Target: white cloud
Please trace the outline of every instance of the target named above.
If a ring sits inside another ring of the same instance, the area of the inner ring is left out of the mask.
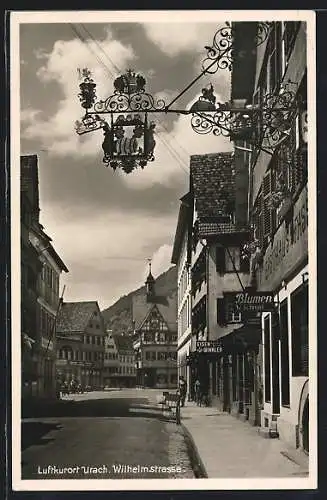
[[[145,32],[150,40],[154,43],[166,54],[173,57],[181,52],[189,52],[194,53],[203,51],[205,45],[211,44],[213,36],[217,28],[217,23],[192,23],[186,22],[184,23],[174,22],[172,18],[172,22],[168,23],[144,23],[143,25]]]
[[[76,39],[68,41],[59,40],[54,45],[52,52],[48,53],[38,53],[37,57],[45,62],[36,75],[43,83],[56,82],[63,97],[58,103],[57,111],[53,116],[45,118],[41,116],[39,110],[22,110],[23,126],[22,136],[27,139],[39,139],[43,147],[47,149],[48,153],[58,156],[94,155],[95,148],[102,142],[101,135],[91,133],[79,138],[74,129],[74,123],[81,118],[82,114],[78,94],[79,89],[78,68],[88,67],[92,72],[94,79],[97,83],[97,96],[108,95],[112,90],[112,80],[117,74],[114,66],[119,64],[124,68],[128,61],[133,60],[135,56],[131,47],[125,46],[112,38],[108,31],[107,38],[101,42],[101,47],[109,56],[112,64],[106,59],[101,58],[102,66],[94,55],[99,53],[99,49],[92,42],[85,44]]]
[[[158,276],[167,270],[172,266],[171,262],[172,250],[172,245],[164,244],[157,249],[153,254],[151,260],[151,267],[153,275],[156,277]],[[148,268],[146,268],[146,273],[148,272]]]
[[[171,241],[172,235],[172,228],[176,224],[175,215],[154,217],[132,213],[122,213],[118,211],[112,211],[99,217],[91,217],[72,220],[66,210],[58,206],[54,212],[51,205],[42,204],[41,222],[53,241],[54,247],[69,269],[69,274],[62,274],[62,284],[66,284],[65,300],[99,300],[100,307],[106,307],[123,294],[128,293],[136,287],[143,285],[145,280],[145,270],[147,259],[152,257],[154,274],[158,275],[170,267],[171,248],[170,244],[161,244],[166,241]]]
[[[58,104],[57,112],[47,118],[40,110],[26,109],[22,111],[21,116],[23,129],[22,136],[28,139],[39,139],[41,147],[51,155],[62,157],[70,156],[77,159],[83,157],[93,158],[100,150],[103,139],[102,130],[79,136],[75,133],[74,121],[81,118],[81,108],[78,97],[78,77],[77,68],[87,67],[93,71],[94,79],[97,83],[97,97],[105,96],[111,93],[112,77],[115,71],[112,65],[107,61],[111,75],[95,58],[93,53],[78,39],[67,41],[57,41],[50,53],[39,53],[38,57],[45,62],[38,72],[38,76],[44,83],[55,82],[59,85],[62,97]],[[156,135],[155,161],[149,163],[144,170],[138,170],[128,175],[122,172],[117,172],[129,186],[136,189],[146,187],[158,183],[171,186],[177,179],[188,179],[189,155],[231,150],[231,146],[228,139],[211,135],[198,135],[191,129],[191,117],[181,115],[174,123],[173,129],[168,133],[164,126],[165,115],[159,114],[152,117],[157,122]],[[202,38],[201,33],[211,33],[216,25],[206,24],[184,25],[180,26],[172,22],[170,30],[158,31],[158,37],[164,35],[173,40],[179,32],[183,32],[179,47],[184,47],[187,40],[195,46]],[[136,57],[132,49],[113,39],[108,31],[107,38],[100,44],[115,65],[126,68],[127,62]],[[228,86],[228,75],[222,79],[217,74],[202,78],[205,86],[211,80],[217,87],[224,95]],[[156,93],[155,98],[164,98],[167,103],[176,95],[176,91],[166,89]],[[187,104],[188,108],[196,98],[193,91],[194,98]],[[154,25],[145,25],[151,30]],[[226,100],[217,95],[217,100]]]

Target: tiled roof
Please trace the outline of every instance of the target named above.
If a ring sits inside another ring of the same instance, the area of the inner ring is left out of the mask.
[[[119,353],[123,353],[127,351],[133,351],[133,344],[132,337],[127,335],[117,334],[113,334],[112,336],[116,346],[116,348]]]
[[[91,301],[87,302],[64,302],[61,307],[58,316],[57,315],[56,328],[57,332],[65,333],[76,332],[83,332],[87,326],[88,322],[95,311],[100,315],[100,310],[96,301]]]
[[[143,293],[133,296],[132,313],[133,311],[133,321],[135,321],[135,327],[136,331],[140,327],[154,305],[155,303],[166,324],[171,331],[177,331],[177,297],[176,293],[172,293],[171,295],[167,296],[159,296],[155,297],[148,303],[146,293]]]
[[[224,153],[217,153],[202,155],[192,155],[190,163],[191,183],[193,190],[195,202],[195,206],[199,219],[231,214],[234,210],[235,200],[235,172],[232,154],[226,152]]]

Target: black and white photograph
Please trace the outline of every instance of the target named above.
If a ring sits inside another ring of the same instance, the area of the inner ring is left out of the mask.
[[[313,489],[317,487],[316,230],[315,12],[309,10],[163,11],[44,11],[11,12],[10,25],[10,80],[11,84],[10,185],[11,206],[12,484],[16,491],[114,490],[186,490]]]

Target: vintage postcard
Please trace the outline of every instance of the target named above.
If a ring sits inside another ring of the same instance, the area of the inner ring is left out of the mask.
[[[317,485],[316,230],[315,13],[310,11],[49,11],[10,12],[11,161],[12,323],[12,489],[22,491],[107,490],[188,490],[315,489]]]

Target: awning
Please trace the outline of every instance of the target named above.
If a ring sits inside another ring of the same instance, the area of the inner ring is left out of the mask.
[[[258,325],[244,325],[239,328],[234,330],[229,334],[221,338],[224,353],[231,352],[239,351],[243,351],[257,348],[261,340],[261,327]]]

